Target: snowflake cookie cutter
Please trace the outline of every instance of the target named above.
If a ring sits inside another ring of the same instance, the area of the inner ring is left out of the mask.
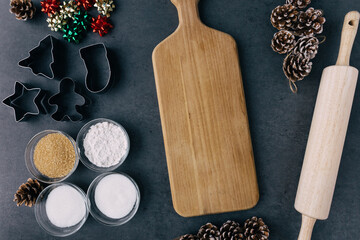
[[[69,120],[73,122],[81,121],[83,119],[83,115],[80,110],[86,103],[86,99],[81,93],[75,81],[70,78],[64,78],[60,81],[59,88],[59,92],[54,95],[50,97],[48,101],[49,105],[56,106],[56,111],[50,116],[56,121],[65,121]],[[78,101],[80,103],[75,103]]]
[[[29,56],[19,61],[18,64],[20,67],[27,68],[31,69],[32,73],[37,76],[41,76],[45,77],[49,79],[53,79],[55,77],[54,70],[55,57],[54,56],[54,42],[57,39],[50,35],[48,35],[41,40],[38,45],[29,51]],[[48,69],[45,69],[43,63],[44,59],[44,53],[47,54],[45,61],[49,62],[47,65]]]
[[[85,81],[85,85],[87,90],[92,93],[100,93],[104,92],[110,88],[111,84],[111,67],[108,55],[108,51],[104,43],[98,43],[82,47],[79,51],[80,56],[84,63],[86,71]],[[100,61],[101,66],[99,66],[99,62],[100,57],[97,51],[101,50],[101,55],[104,57],[101,62]]]
[[[20,122],[29,116],[35,116],[40,114],[40,110],[43,106],[44,92],[39,88],[27,88],[23,83],[16,81],[14,89],[14,93],[3,100],[3,104],[13,108],[16,122]],[[34,96],[29,96],[31,94]]]

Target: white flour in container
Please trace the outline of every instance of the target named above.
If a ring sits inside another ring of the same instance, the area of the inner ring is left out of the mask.
[[[95,165],[99,167],[110,167],[120,162],[126,154],[128,150],[129,146],[127,139],[127,135],[125,131],[120,127],[112,123],[108,122],[102,122],[91,126],[84,139],[84,144],[85,154],[89,161]]]
[[[130,179],[123,175],[117,174],[112,174],[105,177],[100,181],[96,187],[94,199],[96,205],[101,212],[109,218],[118,219],[122,218],[128,215],[133,209],[136,203],[137,199],[137,190],[134,184]]]
[[[46,200],[46,213],[51,223],[56,226],[62,228],[70,227],[75,225],[79,223],[84,217],[86,213],[86,207],[85,202],[82,195],[78,191],[72,187],[67,185],[63,185],[55,188],[49,194]]]

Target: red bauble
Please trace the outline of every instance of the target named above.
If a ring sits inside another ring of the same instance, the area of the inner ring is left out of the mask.
[[[93,5],[94,4],[94,0],[76,0],[76,2],[78,6],[82,6],[85,10],[89,10]]]
[[[98,16],[97,18],[92,18],[91,28],[93,29],[93,32],[97,32],[100,36],[107,34],[110,29],[113,28],[113,25],[109,23],[109,21],[108,17],[99,15]]]
[[[41,11],[45,13],[49,16],[53,14],[59,10],[60,8],[60,1],[58,0],[45,0],[40,2],[42,7]]]

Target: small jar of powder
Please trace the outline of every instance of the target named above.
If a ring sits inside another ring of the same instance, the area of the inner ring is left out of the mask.
[[[85,166],[92,170],[99,172],[106,172],[113,171],[123,163],[128,155],[130,148],[130,142],[129,137],[124,127],[114,121],[107,119],[100,118],[91,121],[84,125],[79,132],[76,141],[77,146],[80,152],[80,159]]]
[[[138,209],[140,201],[140,192],[138,187],[134,180],[126,174],[109,172],[110,173],[104,173],[95,178],[91,184],[87,192],[87,197],[90,204],[90,214],[98,221],[106,225],[115,226],[124,224],[132,219],[136,213]]]
[[[73,234],[81,228],[87,219],[89,213],[89,209],[85,193],[78,187],[70,183],[57,183],[48,186],[41,192],[37,199],[35,206],[35,216],[38,223],[45,231],[54,236],[63,237]]]

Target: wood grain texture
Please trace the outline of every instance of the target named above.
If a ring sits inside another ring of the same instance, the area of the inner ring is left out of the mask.
[[[177,8],[179,16],[179,25],[176,31],[156,47],[153,53],[153,62],[166,154],[174,208],[178,214],[185,217],[248,209],[256,205],[259,195],[248,120],[236,43],[231,36],[208,27],[200,21],[197,6],[198,0],[173,0],[174,4]]]
[[[295,207],[298,212],[302,213],[303,217],[299,240],[310,240],[314,225],[317,219],[323,220],[327,219],[329,215],[345,139],[356,87],[358,75],[358,69],[349,66],[350,55],[358,28],[359,16],[359,12],[349,12],[345,17],[341,39],[340,49],[336,66],[332,66],[325,68],[323,72],[316,102],[304,159],[295,202]]]
[[[349,66],[350,64],[350,58],[352,49],[357,32],[357,30],[359,25],[359,21],[360,13],[356,11],[352,11],[345,15],[345,17],[342,31],[341,40],[338,57],[336,64],[336,65]]]
[[[300,232],[298,238],[298,240],[311,240],[311,238],[313,230],[316,220],[316,219],[309,217],[305,215],[302,215],[302,222]]]
[[[358,76],[358,70],[352,67],[346,66],[331,66],[324,69],[319,89],[306,150],[295,203],[295,207],[299,212],[316,219],[327,219],[329,213],[333,195],[345,138]]]

